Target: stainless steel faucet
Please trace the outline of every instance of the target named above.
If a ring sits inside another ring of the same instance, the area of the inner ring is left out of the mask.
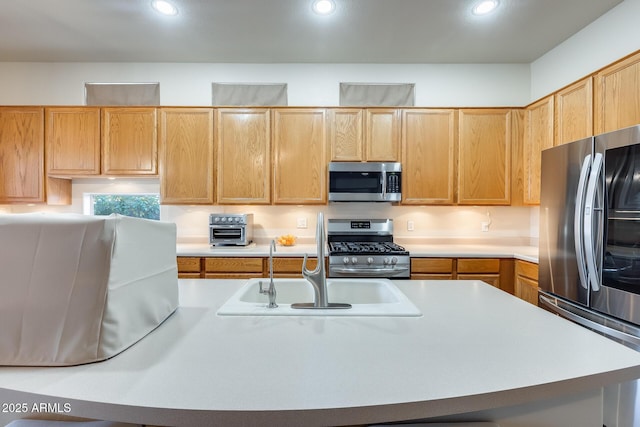
[[[317,248],[317,264],[315,270],[309,270],[307,267],[308,256],[305,252],[302,269],[302,275],[313,285],[315,298],[314,307],[321,308],[328,307],[326,275],[324,259],[325,244],[324,223],[323,213],[319,211],[317,218],[316,238]]]
[[[317,245],[317,264],[314,270],[307,269],[308,254],[304,255],[302,270],[302,275],[312,284],[314,291],[314,303],[295,303],[290,306],[293,308],[315,308],[319,309],[338,308],[351,308],[351,304],[337,303],[328,303],[327,286],[325,263],[325,237],[323,213],[319,212],[317,216],[316,241]]]
[[[273,279],[273,254],[276,250],[276,245],[275,240],[271,240],[269,256],[269,285],[267,289],[263,289],[262,282],[263,281],[259,281],[259,292],[262,294],[267,294],[269,299],[269,303],[266,308],[277,308],[278,306],[276,303],[276,291]]]

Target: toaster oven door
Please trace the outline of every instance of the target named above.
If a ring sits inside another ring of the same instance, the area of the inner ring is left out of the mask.
[[[210,226],[210,244],[214,246],[219,245],[247,245],[246,232],[245,226],[241,225],[230,225],[226,226],[222,225],[217,225],[213,226]]]

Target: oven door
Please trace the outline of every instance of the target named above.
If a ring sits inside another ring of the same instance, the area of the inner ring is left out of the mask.
[[[603,152],[605,189],[602,273],[601,291],[592,293],[592,305],[594,309],[636,324],[640,326],[640,127],[633,127],[596,137],[596,150]]]
[[[388,265],[380,266],[381,265],[372,266],[363,264],[357,265],[347,265],[343,262],[344,256],[330,256],[328,266],[328,277],[333,278],[373,278],[406,279],[410,278],[410,262],[407,257],[407,260],[401,259],[396,263],[392,265]]]

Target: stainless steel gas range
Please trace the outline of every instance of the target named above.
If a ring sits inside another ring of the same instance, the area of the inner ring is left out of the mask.
[[[369,219],[365,220],[339,219],[329,219],[327,225],[327,239],[329,247],[328,277],[367,277],[390,278],[410,278],[410,256],[408,251],[403,247],[393,242],[393,219]]]

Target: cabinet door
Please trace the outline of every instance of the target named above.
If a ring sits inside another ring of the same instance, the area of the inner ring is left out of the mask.
[[[543,150],[553,146],[553,127],[554,107],[553,96],[549,96],[533,104],[526,109],[525,124],[524,157],[524,202],[528,204],[540,204],[540,198],[541,154]]]
[[[274,178],[274,203],[279,204],[324,204],[327,200],[327,151],[324,109],[313,109],[295,108],[293,109],[277,109],[273,110]]]
[[[364,160],[363,145],[363,118],[364,114],[362,109],[344,108],[327,109],[328,117],[329,136],[331,149],[331,161],[360,161]]]
[[[104,174],[111,175],[157,175],[157,126],[156,108],[140,107],[128,107],[124,108],[110,107],[102,109],[102,169]]]
[[[458,200],[459,204],[476,205],[508,205],[510,201],[510,164],[511,134],[511,109],[466,109],[459,112],[459,141]]]
[[[271,188],[270,125],[270,111],[264,108],[260,109],[217,109],[216,155],[217,159],[216,178],[216,199],[218,204],[269,204],[271,200]]]
[[[598,134],[613,131],[640,123],[640,54],[636,54],[628,58],[612,65],[597,73],[595,79],[595,133]]]
[[[160,186],[160,199],[162,204],[213,204],[214,200],[213,181],[214,170],[213,165],[213,108],[160,108],[159,113],[159,128],[160,150],[159,154]]]
[[[538,305],[538,282],[523,276],[516,276],[515,289],[515,296],[535,305]]]
[[[47,158],[47,173],[51,175],[100,175],[100,110],[96,107],[52,107],[45,109],[45,138]]]
[[[593,78],[589,76],[559,91],[555,95],[555,138],[554,145],[559,145],[585,138],[593,135]]]
[[[403,111],[402,120],[402,161],[403,165],[402,204],[454,204],[455,150],[457,139],[457,114],[455,110],[441,110],[416,109]]]
[[[370,161],[391,161],[396,162],[400,161],[400,110],[391,108],[366,109],[365,151],[365,160]]]
[[[31,203],[44,202],[45,198],[44,189],[44,109],[37,107],[0,107],[0,203]]]

